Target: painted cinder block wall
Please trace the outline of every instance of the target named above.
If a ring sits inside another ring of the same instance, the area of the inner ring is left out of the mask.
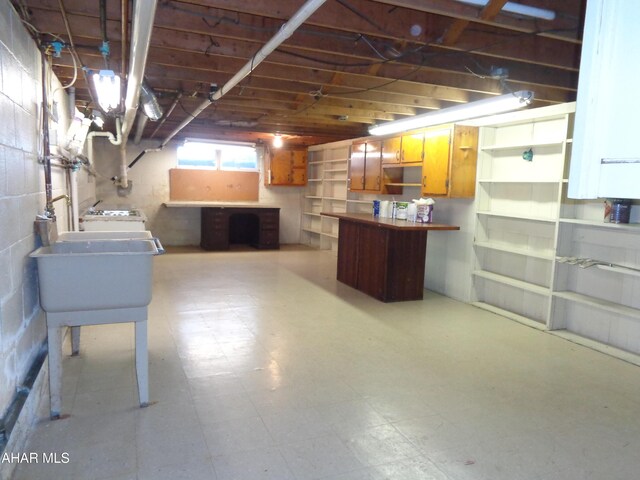
[[[0,0],[0,417],[4,415],[46,337],[46,323],[44,314],[39,307],[36,261],[28,255],[41,244],[34,231],[34,219],[45,211],[45,194],[44,169],[38,160],[42,157],[41,114],[42,99],[41,58],[38,48],[8,0]],[[52,109],[57,120],[50,123],[51,154],[57,153],[57,144],[64,141],[69,124],[69,111],[66,93],[54,75],[46,79],[55,93]],[[95,181],[84,168],[78,174],[78,188],[80,203],[86,203],[95,196]],[[52,168],[53,197],[68,193],[67,174],[63,168]],[[55,202],[58,231],[70,230],[70,212],[65,200]]]
[[[45,319],[39,308],[36,271],[35,263],[27,256],[37,245],[33,224],[36,215],[44,209],[44,183],[42,166],[38,164],[39,138],[38,124],[41,100],[41,66],[39,53],[8,0],[0,0],[0,239],[0,414],[4,414],[16,390],[36,355],[46,336]]]

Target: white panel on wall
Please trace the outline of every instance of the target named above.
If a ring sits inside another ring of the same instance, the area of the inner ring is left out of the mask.
[[[636,114],[640,109],[640,99],[636,93],[637,80],[640,75],[640,63],[634,60],[640,57],[640,37],[637,33],[637,21],[640,16],[640,3],[636,0],[588,0],[587,5],[582,50],[574,135],[574,149],[572,153],[568,195],[572,198],[595,198],[599,196],[630,198],[640,198],[640,168],[629,169],[624,162],[631,161],[640,162],[640,149],[637,144]],[[607,173],[602,177],[602,159],[613,159],[619,161],[606,167]]]

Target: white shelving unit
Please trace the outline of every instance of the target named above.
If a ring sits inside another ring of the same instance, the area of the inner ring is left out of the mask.
[[[613,224],[604,222],[604,200],[574,200],[568,198],[568,167],[572,146],[573,103],[494,117],[500,120],[481,127],[477,187],[472,300],[475,305],[537,328],[640,365],[640,222],[640,201],[635,201],[630,224]],[[527,160],[530,148],[534,158]]]
[[[308,182],[303,200],[302,217],[302,243],[321,249],[337,250],[338,226],[338,220],[334,218],[320,215],[321,212],[348,212],[347,193],[347,178],[351,141],[343,141],[309,147],[308,164]]]
[[[566,198],[566,184],[563,188],[563,200],[559,225],[558,258],[554,281],[553,302],[549,328],[570,336],[572,340],[609,353],[623,351],[628,353],[625,359],[640,365],[640,287],[640,223],[620,224],[604,223],[604,200],[572,200]],[[637,214],[630,221],[638,222]],[[637,213],[640,205],[634,207]],[[567,263],[567,257],[574,260]],[[630,351],[635,357],[628,357]],[[588,263],[584,260],[596,261]]]
[[[474,243],[473,289],[471,297],[475,305],[540,329],[549,328],[553,283],[562,191],[565,177],[565,164],[571,148],[570,136],[573,105],[561,105],[494,117],[497,122],[480,127],[478,173],[476,195],[476,223]]]

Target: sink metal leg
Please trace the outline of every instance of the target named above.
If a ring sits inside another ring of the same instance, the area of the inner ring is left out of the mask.
[[[71,329],[71,351],[72,356],[74,356],[78,355],[79,351],[80,341],[80,326],[72,326]]]
[[[58,327],[48,327],[48,351],[49,373],[50,403],[50,415],[51,419],[56,419],[60,417],[61,408],[62,378],[62,330]]]
[[[148,406],[149,402],[148,375],[148,361],[147,338],[147,320],[135,322],[135,347],[136,369],[140,406],[144,407]]]

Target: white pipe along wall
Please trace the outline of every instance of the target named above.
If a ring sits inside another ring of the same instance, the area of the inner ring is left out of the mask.
[[[157,0],[136,0],[133,13],[130,57],[125,104],[125,112],[122,127],[122,142],[120,150],[121,163],[119,183],[123,188],[128,188],[128,168],[126,154],[126,145],[128,137],[133,125],[138,107],[141,86],[143,79],[157,3]]]

